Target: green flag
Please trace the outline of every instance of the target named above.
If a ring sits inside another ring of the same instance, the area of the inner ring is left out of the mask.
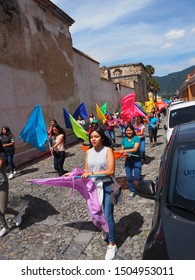
[[[72,128],[77,137],[82,139],[84,140],[88,140],[89,138],[86,131],[82,128],[80,124],[69,114],[70,121],[72,126]]]
[[[96,103],[96,108],[97,118],[100,120],[102,120],[102,123],[105,124],[106,120],[106,118],[104,114],[102,112],[98,105]]]
[[[104,115],[106,114],[108,102],[105,102],[100,108],[100,109]]]

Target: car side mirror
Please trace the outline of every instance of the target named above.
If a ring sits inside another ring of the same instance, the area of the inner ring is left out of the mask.
[[[164,130],[167,130],[167,127],[164,123]]]
[[[139,196],[150,199],[156,200],[157,198],[155,189],[155,185],[153,181],[151,180],[144,180],[140,182],[139,183],[136,188],[136,192]]]

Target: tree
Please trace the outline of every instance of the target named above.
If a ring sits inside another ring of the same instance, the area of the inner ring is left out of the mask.
[[[146,65],[145,67],[148,74],[147,79],[147,85],[148,91],[152,91],[152,92],[154,96],[155,102],[156,100],[157,92],[160,91],[160,87],[158,83],[156,82],[152,76],[155,72],[155,71],[154,67],[150,65]]]
[[[150,76],[152,76],[155,72],[155,71],[154,67],[150,65],[146,65],[145,67],[147,72],[149,75]]]

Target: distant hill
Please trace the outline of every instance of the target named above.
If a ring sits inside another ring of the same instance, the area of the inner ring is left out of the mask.
[[[191,66],[191,67],[185,69],[179,72],[172,73],[162,77],[154,76],[153,77],[159,85],[160,87],[160,92],[157,94],[160,94],[162,96],[171,96],[178,91],[181,85],[186,79],[187,74],[191,74],[194,69],[195,71],[195,66]]]

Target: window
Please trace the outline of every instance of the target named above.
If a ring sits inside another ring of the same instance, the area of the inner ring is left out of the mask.
[[[187,107],[186,107],[174,110],[171,110],[170,114],[169,127],[172,128],[177,125],[181,125],[180,124],[189,122],[195,120],[195,106],[189,106]]]
[[[115,69],[113,73],[115,77],[123,75],[122,74],[122,70],[120,69]]]
[[[172,167],[169,173],[169,180],[168,184],[169,190],[169,201],[174,204],[178,204],[187,207],[191,208],[191,207],[195,208],[195,160],[194,162],[195,156],[195,143],[187,142],[189,143],[184,143],[176,148],[173,157]]]

